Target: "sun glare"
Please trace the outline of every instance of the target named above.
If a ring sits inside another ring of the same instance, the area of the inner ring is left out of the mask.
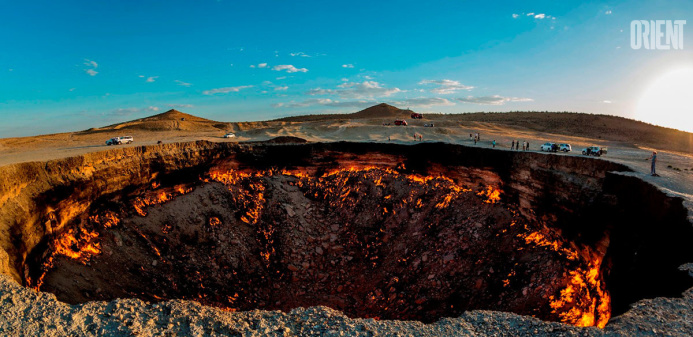
[[[635,118],[650,123],[686,131],[693,132],[693,89],[693,67],[688,67],[671,71],[661,76],[648,87],[643,94],[636,110]]]

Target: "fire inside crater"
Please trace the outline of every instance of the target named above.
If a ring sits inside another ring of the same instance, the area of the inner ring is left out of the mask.
[[[487,150],[448,144],[403,145],[362,143],[232,145],[201,142],[108,152],[83,161],[105,163],[87,174],[80,176],[81,160],[67,160],[38,167],[53,182],[33,198],[33,210],[14,228],[9,258],[26,286],[54,293],[60,300],[71,303],[134,297],[153,302],[171,299],[189,299],[228,310],[279,309],[324,305],[343,311],[348,316],[431,321],[476,309],[505,311],[581,326],[604,326],[610,318],[626,312],[631,304],[643,298],[678,296],[693,285],[689,276],[677,267],[693,260],[689,245],[693,232],[682,201],[627,173],[628,167],[606,161],[575,157]]]
[[[288,310],[298,307],[326,305],[352,316],[430,321],[443,317],[454,317],[466,310],[481,309],[508,311],[581,326],[604,326],[610,317],[610,298],[600,270],[605,252],[566,241],[544,221],[531,221],[517,212],[516,206],[502,201],[502,186],[468,187],[445,176],[410,173],[401,168],[351,166],[320,173],[297,170],[260,170],[211,169],[195,184],[166,187],[155,182],[145,191],[94,206],[68,229],[47,244],[43,261],[29,285],[56,294],[60,300],[73,303],[135,296],[150,301],[169,299],[189,299],[230,310],[273,309]]]

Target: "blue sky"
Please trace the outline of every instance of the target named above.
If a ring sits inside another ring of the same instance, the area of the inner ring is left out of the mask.
[[[452,113],[479,111],[540,110],[602,113],[642,119],[657,124],[672,124],[653,113],[636,113],[643,94],[664,73],[693,66],[693,1],[608,1],[604,2],[552,1],[502,1],[490,2],[454,1],[194,1],[141,1],[0,1],[0,116],[0,138],[85,129],[163,112],[171,108],[221,121],[263,120],[299,114],[357,111],[381,101],[418,111]],[[630,46],[630,22],[641,19],[686,20],[683,50],[633,50]],[[689,130],[689,125],[666,125]]]

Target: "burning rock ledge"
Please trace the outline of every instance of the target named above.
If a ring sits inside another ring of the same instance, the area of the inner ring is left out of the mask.
[[[290,144],[259,143],[239,145],[199,142],[114,150],[44,163],[19,164],[0,168],[1,244],[7,255],[0,264],[3,272],[27,287],[43,291],[39,293],[4,282],[3,318],[20,309],[35,318],[88,310],[98,318],[94,330],[113,323],[121,331],[187,331],[204,320],[225,328],[208,332],[251,330],[266,333],[255,324],[240,328],[238,320],[254,317],[276,334],[339,331],[358,333],[357,327],[383,332],[397,325],[410,333],[432,334],[513,333],[514,328],[533,335],[533,329],[596,334],[645,328],[665,329],[664,323],[649,323],[662,315],[638,315],[645,310],[661,312],[678,305],[678,315],[691,316],[690,277],[677,267],[693,259],[688,243],[693,235],[682,200],[669,197],[650,185],[619,173],[630,169],[604,160],[471,148],[447,144],[421,144],[413,146],[362,143]],[[161,316],[162,309],[175,326],[153,327],[144,317]],[[666,333],[691,332],[691,319],[681,320]],[[139,314],[128,311],[114,318],[112,311],[123,304]],[[210,315],[183,321],[186,310]],[[320,329],[302,324],[325,316]],[[90,334],[73,321],[66,329]],[[294,309],[319,305],[340,310],[344,315],[327,308]],[[42,326],[33,331],[48,331],[56,327]],[[117,298],[138,298],[152,304]],[[181,300],[193,300],[218,310]],[[651,309],[641,303],[659,303]]]

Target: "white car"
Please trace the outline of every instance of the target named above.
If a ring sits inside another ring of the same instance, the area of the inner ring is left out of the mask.
[[[556,152],[558,148],[558,146],[554,143],[548,142],[542,145],[541,144],[540,150],[543,151],[552,152]]]
[[[568,152],[572,151],[572,148],[570,144],[565,144],[565,143],[563,144],[559,144],[559,150],[563,152]]]
[[[226,134],[222,137],[225,138],[232,138],[236,137],[234,133],[230,132]]]
[[[120,137],[115,137],[110,139],[106,141],[106,145],[114,145],[129,144],[133,142],[134,142],[134,140],[132,136],[122,136]]]
[[[424,124],[424,127],[434,127],[434,123],[426,123],[428,124]]]

